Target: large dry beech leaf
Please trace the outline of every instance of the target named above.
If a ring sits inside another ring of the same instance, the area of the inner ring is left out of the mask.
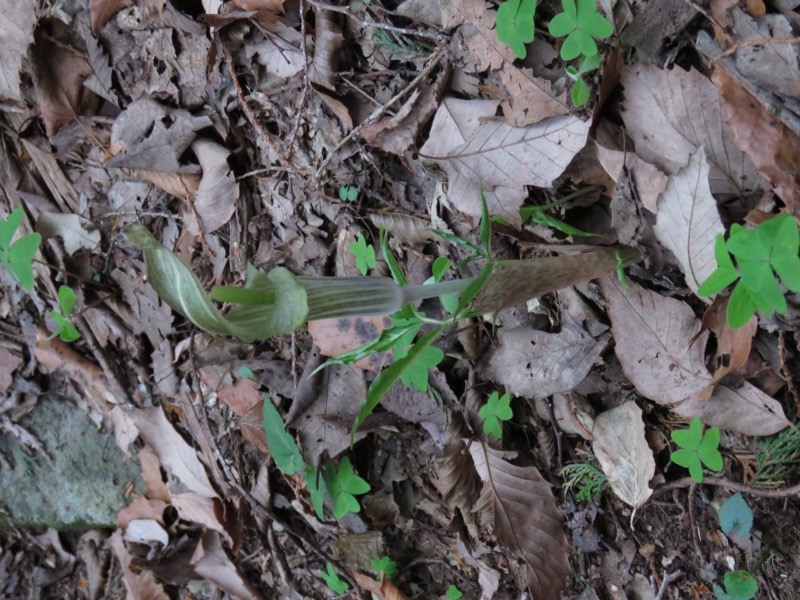
[[[714,85],[703,75],[695,70],[685,71],[679,68],[663,70],[651,65],[636,64],[623,70],[622,81],[625,91],[623,118],[629,133],[635,142],[638,156],[671,174],[675,174],[689,162],[689,158],[699,146],[704,145],[710,167],[710,187],[713,194],[727,197],[740,195],[758,188],[760,180],[751,162],[735,143],[730,129],[723,120],[721,113],[722,100]]]
[[[554,117],[526,127],[512,127],[494,117],[499,102],[491,100],[461,100],[450,97],[443,100],[435,115],[429,138],[420,151],[423,158],[436,161],[447,174],[449,187],[448,196],[453,205],[463,213],[477,219],[480,214],[480,187],[483,183],[490,214],[498,215],[515,224],[520,225],[519,208],[527,196],[526,185],[548,188],[563,172],[575,156],[585,145],[590,125],[574,116]]]
[[[626,503],[636,509],[642,506],[652,493],[649,483],[655,473],[655,460],[646,440],[642,411],[634,402],[628,402],[601,414],[595,420],[593,431],[593,450],[616,495]]]
[[[571,390],[585,378],[595,361],[607,346],[607,340],[596,340],[575,322],[567,320],[559,333],[549,333],[523,326],[507,331],[501,329],[498,334],[498,347],[490,356],[487,364],[482,370],[482,375],[504,384],[513,395],[536,399]]]
[[[479,441],[473,441],[468,448],[479,476],[484,482],[484,488],[476,507],[489,512],[494,518],[494,534],[503,546],[522,555],[527,567],[527,585],[532,597],[538,600],[558,600],[569,568],[569,545],[562,527],[562,517],[557,509],[550,485],[534,467],[518,467],[506,460],[514,457],[514,453],[504,452],[491,448]]]
[[[713,390],[713,380],[704,363],[704,353],[708,332],[704,332],[693,339],[700,325],[691,308],[682,302],[647,290],[632,282],[628,289],[614,276],[605,276],[600,282],[608,305],[608,313],[611,321],[616,353],[625,374],[640,394],[660,404],[676,404],[689,399],[708,400]]]
[[[669,178],[666,189],[658,198],[657,222],[654,229],[657,239],[676,256],[683,272],[687,284],[694,293],[716,268],[714,248],[717,235],[725,232],[708,182],[709,170],[703,146],[692,154],[688,164],[677,173]]]

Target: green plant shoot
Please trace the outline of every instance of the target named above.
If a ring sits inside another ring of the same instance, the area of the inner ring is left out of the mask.
[[[576,0],[562,0],[563,12],[555,16],[551,22],[549,28],[550,33],[555,37],[566,37],[560,51],[561,58],[566,61],[572,60],[580,55],[591,56],[598,54],[598,49],[594,38],[603,39],[612,35],[614,30],[612,24],[599,13],[594,0]]]
[[[449,600],[459,600],[462,598],[463,594],[457,586],[451,584],[446,591],[446,598]]]
[[[330,462],[326,465],[325,474],[325,481],[328,492],[334,503],[332,511],[334,518],[340,519],[349,513],[356,513],[360,511],[360,505],[354,496],[369,492],[370,484],[355,473],[348,457],[344,457],[340,462],[338,471]]]
[[[27,291],[32,291],[34,284],[34,275],[32,265],[33,258],[41,244],[41,234],[33,233],[22,236],[12,244],[11,241],[20,226],[24,214],[24,210],[20,207],[11,212],[7,219],[0,221],[0,261],[16,281]]]
[[[376,572],[378,580],[386,579],[393,580],[398,574],[397,564],[388,556],[382,556],[384,557],[372,559],[371,563],[372,569]]]
[[[724,533],[743,537],[749,534],[753,524],[753,511],[745,501],[740,493],[736,493],[727,499],[720,508],[719,515],[720,526]]]
[[[63,341],[67,342],[71,342],[75,341],[81,337],[76,328],[69,318],[76,300],[76,296],[74,291],[70,286],[59,286],[58,295],[59,312],[55,310],[51,311],[51,316],[57,325],[57,329],[52,334],[51,339],[57,336]]]
[[[353,202],[357,199],[358,195],[358,187],[354,185],[344,186],[339,187],[338,192],[338,196],[342,202]]]
[[[377,263],[374,248],[372,244],[367,244],[363,235],[359,234],[356,242],[350,244],[349,249],[352,254],[356,257],[356,265],[362,275],[366,275],[369,268],[375,268]]]
[[[709,428],[704,435],[702,423],[699,418],[694,418],[688,429],[671,431],[671,438],[681,449],[672,452],[671,457],[673,462],[688,469],[693,479],[699,484],[703,482],[703,465],[714,471],[721,471],[723,467],[723,459],[718,449],[720,438],[720,430],[716,428]]]
[[[735,572],[727,572],[724,577],[725,590],[714,584],[714,592],[717,600],[751,600],[755,595],[758,590],[758,584],[752,575],[746,570]]]
[[[338,575],[334,570],[333,566],[329,561],[326,564],[327,571],[319,571],[318,574],[325,582],[328,588],[336,594],[341,595],[350,588],[349,587],[348,583],[340,579]]]
[[[566,71],[568,76],[575,81],[572,93],[572,99],[573,103],[577,108],[587,103],[591,95],[589,88],[583,77],[587,73],[599,68],[601,60],[600,54],[599,53],[589,56],[583,56],[577,69],[571,65],[566,67]]]
[[[537,0],[507,0],[497,9],[496,22],[496,30],[498,41],[508,45],[516,56],[521,59],[527,58],[525,44],[532,42],[534,38],[534,19]]]
[[[501,421],[508,421],[513,418],[513,412],[510,406],[510,396],[507,392],[501,397],[496,390],[489,397],[478,413],[479,417],[483,419],[483,429],[485,434],[493,436],[498,439],[502,439],[502,430]]]
[[[564,479],[564,492],[574,491],[577,499],[585,502],[596,501],[600,496],[605,488],[609,486],[608,480],[604,472],[598,467],[596,459],[593,454],[579,450],[578,453],[585,455],[586,461],[565,465],[558,474]]]
[[[697,295],[701,297],[712,295],[737,282],[728,302],[727,317],[729,325],[733,328],[741,327],[759,310],[770,316],[773,311],[784,314],[788,308],[784,294],[778,282],[777,277],[794,293],[800,292],[800,258],[797,253],[800,246],[800,231],[793,215],[782,215],[763,222],[754,229],[746,229],[736,224],[732,226],[727,243],[722,235],[717,236],[714,251],[717,268],[697,290]],[[731,255],[737,260],[734,266]]]

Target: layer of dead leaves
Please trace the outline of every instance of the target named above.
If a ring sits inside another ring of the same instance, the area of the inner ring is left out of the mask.
[[[55,387],[115,433],[120,448],[139,461],[145,491],[122,510],[114,533],[90,532],[71,550],[51,531],[36,542],[52,554],[51,578],[23,584],[68,587],[77,555],[85,597],[212,597],[214,587],[237,599],[330,597],[317,574],[331,560],[356,588],[355,597],[441,597],[452,582],[469,598],[516,598],[525,589],[536,599],[615,597],[623,587],[640,598],[654,598],[647,576],[683,569],[680,598],[710,590],[711,573],[752,557],[752,548],[728,546],[713,519],[703,519],[705,552],[691,542],[695,516],[679,536],[658,538],[665,525],[646,504],[656,486],[677,474],[668,467],[667,430],[695,417],[724,430],[729,477],[752,473],[747,438],[782,431],[795,410],[796,303],[785,318],[764,317],[735,332],[724,323],[725,297],[706,305],[693,294],[714,268],[713,241],[733,222],[800,211],[800,74],[795,3],[716,0],[703,12],[683,0],[598,3],[618,31],[595,78],[591,111],[573,108],[556,41],[539,35],[522,63],[495,37],[495,5],[479,0],[320,3],[309,0],[206,0],[189,4],[157,0],[41,3],[1,1],[0,98],[3,107],[1,212],[25,207],[24,229],[44,235],[35,294],[25,295],[4,272],[0,310],[8,343],[0,351],[0,415],[13,425],[41,391]],[[349,429],[374,374],[390,356],[308,377],[323,358],[367,342],[388,324],[383,318],[313,323],[308,333],[251,347],[190,332],[143,280],[142,258],[118,233],[131,221],[143,221],[208,283],[241,283],[248,261],[263,267],[283,265],[300,274],[357,274],[348,246],[360,232],[375,240],[378,227],[387,228],[413,284],[425,281],[436,256],[461,257],[430,229],[472,237],[479,217],[481,185],[491,212],[511,224],[497,227],[509,257],[568,250],[574,239],[520,222],[520,206],[548,202],[591,185],[596,190],[559,209],[559,218],[597,235],[598,243],[636,246],[647,256],[628,288],[612,275],[499,314],[497,333],[470,327],[445,340],[448,359],[430,375],[435,398],[396,387],[357,437],[353,463],[372,486],[360,513],[340,522],[317,520],[302,479],[282,476],[270,463],[260,415],[264,400],[277,402],[311,465],[350,452]],[[600,551],[598,504],[580,505],[561,492],[558,471],[578,450],[593,451],[613,487],[603,510],[624,517]],[[47,338],[46,321],[60,283],[77,290],[81,341],[71,347]],[[513,393],[515,417],[501,442],[482,438],[477,410],[494,388]],[[397,582],[371,580],[370,560],[388,554],[401,566]],[[0,542],[0,574],[20,559],[18,537]],[[789,562],[782,556],[776,571],[759,573],[760,584],[771,587]],[[536,20],[544,25],[561,7],[541,1]],[[339,188],[357,187],[356,202],[341,201]],[[257,382],[239,376],[240,366],[253,370]]]

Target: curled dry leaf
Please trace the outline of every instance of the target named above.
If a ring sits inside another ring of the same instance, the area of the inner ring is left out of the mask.
[[[484,482],[483,491],[475,510],[485,507],[494,518],[494,533],[501,544],[524,558],[527,568],[527,587],[533,598],[544,600],[559,600],[566,576],[569,572],[569,545],[562,527],[562,517],[558,510],[549,484],[534,467],[521,467],[513,465],[505,459],[511,454],[493,449],[479,441],[473,441],[468,448],[480,477]]]
[[[639,197],[645,208],[655,215],[657,211],[657,199],[661,192],[666,188],[668,177],[654,165],[643,160],[636,154],[627,153],[623,150],[607,148],[597,142],[596,147],[598,160],[609,175],[616,183],[623,175],[623,167],[627,166],[632,176]]]
[[[195,153],[202,168],[203,173],[195,199],[195,208],[201,220],[204,231],[209,233],[214,231],[229,221],[236,207],[236,202],[239,197],[239,185],[232,170],[228,164],[227,159],[230,153],[225,147],[209,140],[199,139],[192,143],[191,148]]]
[[[634,402],[627,402],[601,414],[595,420],[593,431],[593,450],[612,488],[618,497],[635,509],[641,507],[654,491],[648,485],[655,473],[655,458],[646,440],[642,411]]]
[[[745,365],[750,355],[753,338],[757,332],[758,320],[755,314],[744,326],[732,330],[727,321],[727,309],[729,296],[718,295],[703,315],[702,321],[703,327],[711,331],[715,334],[717,341],[715,354],[710,363],[713,369],[714,380],[719,381],[727,374]]]
[[[714,253],[715,242],[718,234],[724,234],[725,229],[719,216],[716,202],[713,197],[708,182],[709,170],[704,149],[701,145],[691,156],[688,164],[677,173],[669,178],[665,190],[658,198],[658,208],[657,219],[654,229],[657,239],[672,252],[678,260],[685,277],[686,283],[694,293],[716,269],[717,265]]]
[[[691,308],[682,302],[644,289],[632,281],[628,289],[614,276],[608,275],[601,280],[601,288],[608,304],[608,313],[611,321],[616,353],[625,374],[641,395],[660,404],[676,404],[692,398],[703,400],[709,399],[713,390],[713,380],[705,365],[704,353],[708,332],[695,336],[700,325]]]
[[[316,34],[313,60],[309,68],[309,80],[333,91],[336,89],[337,65],[340,51],[344,38],[334,12],[322,9],[317,9],[315,15]]]
[[[436,161],[447,174],[449,187],[448,196],[451,203],[463,213],[477,220],[481,213],[480,189],[483,184],[490,214],[499,215],[515,225],[520,225],[519,208],[527,196],[526,185],[549,188],[555,179],[560,176],[580,149],[585,145],[590,125],[574,116],[554,117],[526,127],[512,127],[494,117],[499,102],[491,100],[465,100],[445,98],[436,112],[429,137],[419,152],[423,159]]]
[[[445,501],[459,509],[473,537],[477,537],[478,533],[472,508],[479,497],[481,486],[480,479],[475,469],[474,462],[470,453],[466,451],[467,446],[463,439],[468,433],[460,413],[454,413],[447,429],[447,440],[442,458],[439,463],[438,476],[438,484]]]

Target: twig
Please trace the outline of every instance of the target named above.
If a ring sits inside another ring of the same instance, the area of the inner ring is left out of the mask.
[[[722,478],[705,477],[703,481],[703,485],[709,485],[715,487],[722,487],[730,491],[743,493],[758,497],[775,498],[782,498],[800,495],[800,484],[787,488],[772,490],[753,488],[743,484]],[[675,481],[670,482],[655,489],[652,495],[657,495],[691,486],[695,481],[690,477],[685,477]]]
[[[674,573],[669,573],[665,574],[660,587],[654,599],[655,600],[662,600],[669,584],[682,576],[682,571],[677,571]]]
[[[548,416],[549,416],[556,443],[556,460],[558,468],[559,474],[563,468],[562,447],[561,431],[558,425],[555,415],[552,400],[547,400]]]
[[[690,520],[690,526],[692,534],[692,539],[695,550],[698,556],[698,558],[702,556],[702,550],[700,546],[699,534],[696,521],[696,517],[694,505],[694,498],[697,482],[693,480],[688,493],[688,509]]]
[[[315,180],[319,180],[322,172],[333,157],[364,128],[376,121],[393,105],[417,86],[433,69],[441,60],[447,46],[442,44],[435,50],[429,63],[421,73],[410,83],[387,102],[379,108],[374,111],[370,116],[359,125],[351,130],[327,156],[320,165],[315,174]]]
[[[346,6],[341,6],[319,2],[316,0],[304,0],[309,4],[313,6],[319,10],[324,10],[336,12],[343,14],[350,14],[350,9]]]
[[[293,128],[287,145],[290,153],[299,130],[301,119],[307,100],[309,88],[309,58],[307,53],[306,40],[306,26],[305,13],[306,9],[304,0],[300,0],[300,16],[301,38],[301,51],[304,59],[303,66],[303,89],[301,95],[301,99],[296,113]]]
[[[397,33],[432,39],[439,41],[445,41],[449,40],[449,36],[446,34],[438,32],[429,32],[411,28],[400,27],[378,23],[364,19],[358,23],[363,27],[373,27]]]

